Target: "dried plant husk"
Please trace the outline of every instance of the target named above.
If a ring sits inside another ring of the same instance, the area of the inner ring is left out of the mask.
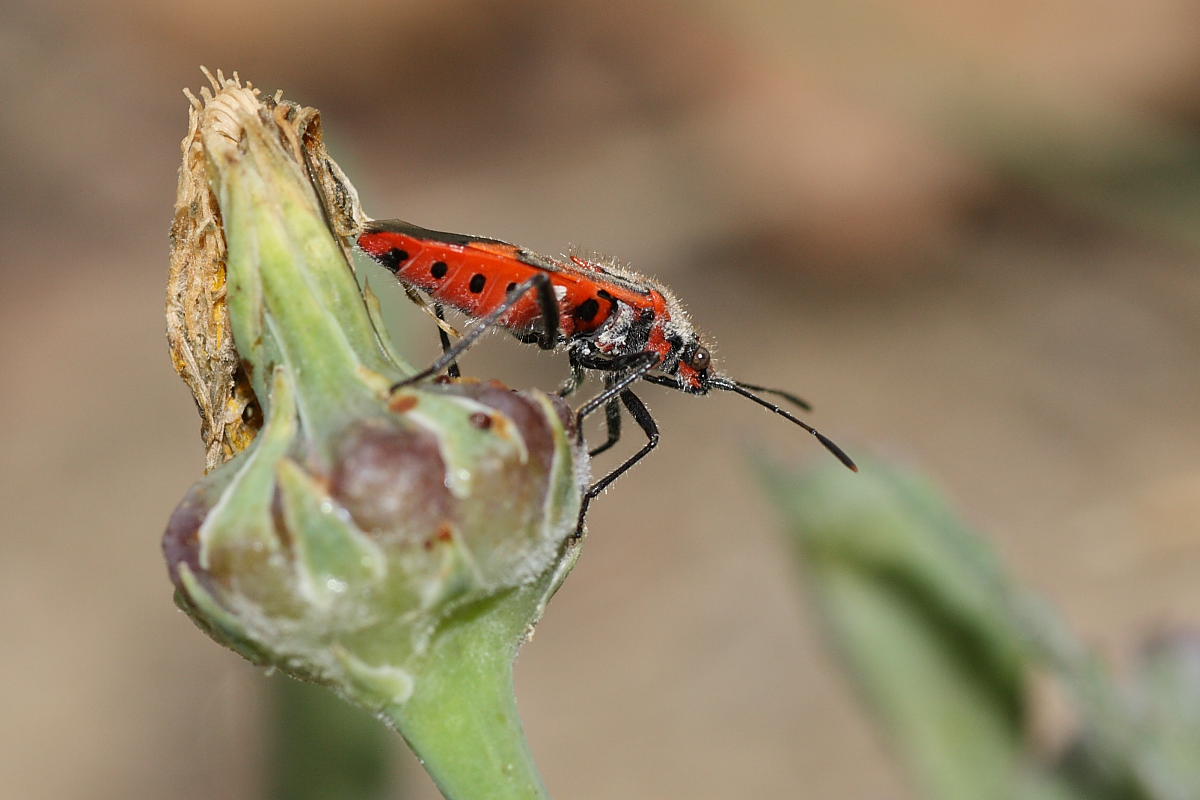
[[[206,112],[216,95],[234,88],[250,93],[261,102],[263,111],[269,114],[282,141],[306,167],[331,229],[344,248],[360,232],[365,219],[356,190],[325,148],[319,110],[283,100],[280,93],[267,97],[251,84],[204,71],[211,85],[202,88],[200,98],[185,90],[190,103],[188,131],[181,144],[183,160],[179,171],[176,202],[170,232],[170,255],[166,299],[166,333],[173,366],[191,391],[201,419],[201,435],[205,449],[205,468],[208,472],[248,447],[263,423],[261,407],[236,348],[229,319],[226,263],[228,250],[219,207],[209,181],[211,167],[206,158],[201,134]]]

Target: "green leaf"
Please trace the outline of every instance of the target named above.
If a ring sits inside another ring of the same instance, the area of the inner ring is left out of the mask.
[[[889,733],[924,796],[938,800],[1072,797],[1070,790],[1028,760],[1025,743],[1024,636],[1011,610],[1005,578],[985,546],[954,520],[931,487],[901,471],[867,460],[857,475],[836,467],[797,475],[766,464],[761,469],[771,494],[784,513],[789,533],[803,564],[806,586],[811,590],[826,631],[854,681]]]

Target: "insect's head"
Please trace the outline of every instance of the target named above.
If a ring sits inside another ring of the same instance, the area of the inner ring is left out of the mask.
[[[707,394],[710,388],[710,375],[714,372],[711,351],[700,342],[697,336],[692,341],[684,345],[680,353],[678,364],[675,374],[680,389],[686,392],[696,394]]]
[[[648,324],[644,348],[659,354],[660,360],[657,369],[665,374],[663,384],[691,394],[708,394],[710,387],[710,378],[717,374],[713,356],[713,348],[693,325],[683,307],[666,286],[646,280],[654,286],[652,312],[646,311],[644,318]]]

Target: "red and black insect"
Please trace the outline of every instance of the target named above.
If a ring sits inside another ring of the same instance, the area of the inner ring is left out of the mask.
[[[487,330],[497,325],[544,349],[566,348],[572,375],[559,391],[565,397],[580,386],[588,369],[605,375],[605,389],[578,409],[576,417],[581,438],[584,418],[604,407],[609,439],[591,452],[593,456],[613,446],[620,438],[622,404],[646,435],[647,444],[587,490],[580,516],[580,526],[590,501],[657,445],[660,433],[648,409],[630,388],[639,379],[701,396],[715,389],[740,394],[809,431],[848,468],[857,471],[855,464],[835,443],[799,418],[755,393],[776,395],[808,411],[808,403],[789,393],[734,380],[715,370],[710,353],[679,302],[662,283],[616,266],[572,256],[569,264],[496,239],[432,231],[398,220],[368,221],[357,245],[407,285],[430,294],[440,317],[442,305],[449,305],[480,321],[452,346],[443,331],[444,355],[405,383],[415,382],[447,370],[457,377],[456,359]]]

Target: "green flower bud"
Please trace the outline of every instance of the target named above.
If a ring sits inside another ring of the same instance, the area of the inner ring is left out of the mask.
[[[407,700],[420,659],[441,622],[457,608],[537,580],[558,558],[579,506],[571,437],[556,403],[540,393],[515,393],[494,384],[445,385],[430,391],[401,390],[374,415],[349,422],[333,446],[333,460],[326,466],[312,463],[299,421],[297,388],[287,367],[277,366],[266,426],[249,450],[193,487],[173,514],[163,541],[169,568],[183,607],[213,636],[256,662],[276,665],[297,676],[333,685],[376,710]]]
[[[163,544],[178,603],[209,635],[252,660],[325,685],[387,719],[407,736],[446,792],[455,797],[531,797],[543,792],[528,757],[511,698],[511,659],[577,557],[574,531],[587,459],[575,444],[572,415],[560,399],[538,392],[513,392],[495,382],[457,381],[391,389],[410,371],[395,355],[350,269],[343,244],[329,229],[352,233],[356,196],[327,156],[317,160],[337,190],[331,207],[329,181],[310,179],[319,133],[314,112],[267,98],[235,81],[214,81],[215,94],[193,103],[193,124],[211,192],[190,192],[216,204],[207,214],[222,224],[229,319],[238,359],[266,421],[250,444],[191,488],[169,521]]]

